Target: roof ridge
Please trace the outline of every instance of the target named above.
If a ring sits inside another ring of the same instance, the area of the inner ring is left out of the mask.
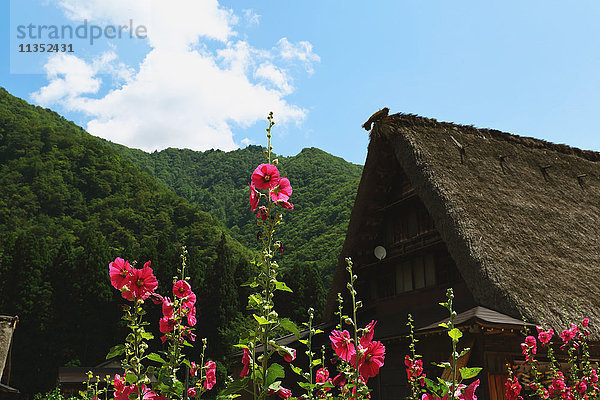
[[[423,117],[415,114],[405,113],[397,113],[384,118],[381,122],[384,124],[391,123],[399,127],[406,127],[410,128],[421,127],[427,128],[436,127],[440,127],[454,129],[460,129],[462,133],[475,134],[487,134],[496,139],[503,140],[522,145],[530,148],[545,149],[557,152],[563,154],[574,155],[589,161],[596,162],[600,162],[600,152],[589,150],[583,150],[579,148],[563,144],[557,144],[545,140],[529,137],[521,136],[498,130],[486,128],[477,128],[472,125],[464,125],[452,122],[447,122],[439,121],[433,118]]]

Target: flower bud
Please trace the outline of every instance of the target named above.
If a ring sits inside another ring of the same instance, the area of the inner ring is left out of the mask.
[[[352,325],[352,319],[348,318],[347,319],[346,317],[345,322],[347,325]]]
[[[273,165],[278,165],[278,159],[275,159],[272,161]]]

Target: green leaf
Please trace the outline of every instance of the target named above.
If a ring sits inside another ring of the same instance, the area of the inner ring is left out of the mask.
[[[131,372],[130,372],[126,374],[126,382],[130,384],[134,384],[136,383],[138,379],[137,375]]]
[[[320,329],[316,329],[314,333],[314,335],[321,334],[319,333],[324,333],[324,331]]]
[[[428,378],[425,378],[424,380],[427,388],[431,390],[429,391],[437,392],[439,389],[439,385],[435,383],[435,382]]]
[[[467,347],[461,351],[459,355],[459,357],[461,357],[467,354],[470,350],[471,349]]]
[[[255,314],[253,314],[253,316],[257,322],[261,325],[271,324],[270,323],[267,319],[266,319],[262,317]]]
[[[470,368],[466,367],[464,367],[459,369],[462,379],[470,379],[476,377],[482,369],[483,368],[477,367]]]
[[[285,376],[285,372],[282,366],[276,363],[274,363],[267,369],[266,380],[266,385],[269,386],[279,378],[283,379]]]
[[[448,332],[448,334],[453,340],[454,341],[458,341],[463,335],[461,331],[459,329],[455,328]]]
[[[300,334],[299,327],[298,329],[297,325],[288,318],[283,318],[280,322],[280,326],[284,329],[291,333],[292,333],[297,337],[295,338],[299,338]]]
[[[154,361],[163,364],[167,363],[166,362],[161,356],[155,353],[150,353],[147,357],[150,361]]]
[[[304,389],[308,391],[309,391],[315,387],[316,386],[315,384],[311,384],[307,382],[297,382],[298,386],[299,386]]]
[[[305,345],[309,344],[308,343],[308,340],[304,339],[299,339],[299,342]]]
[[[298,374],[299,376],[303,376],[304,370],[303,372],[302,368],[295,366],[291,364],[290,363],[290,367],[294,373]]]
[[[143,339],[147,340],[151,340],[155,337],[154,336],[152,333],[148,332],[142,332],[141,335]]]
[[[120,355],[124,353],[125,351],[125,345],[123,344],[118,344],[120,345],[113,346],[110,350],[106,357],[106,359],[109,359]]]
[[[448,327],[447,323],[440,323],[438,326],[448,329]]]
[[[244,286],[248,286],[254,288],[259,286],[259,285],[255,278],[250,278],[249,280],[239,286],[246,287]]]
[[[190,347],[194,347],[193,345],[186,340],[184,340],[183,343],[184,346]]]
[[[312,365],[315,366],[317,366],[321,364],[321,359],[316,359],[312,361]]]
[[[293,293],[292,289],[287,286],[284,282],[279,282],[279,280],[276,284],[275,290],[279,290]]]
[[[451,364],[448,362],[441,362],[443,363],[434,364],[437,366],[441,368],[447,369],[451,369]]]
[[[248,377],[244,377],[246,378],[239,379],[236,381],[231,382],[228,386],[219,393],[219,396],[225,396],[236,393],[248,386],[248,382],[250,382],[250,378]]]
[[[249,307],[253,307],[257,306],[260,302],[261,300],[261,296],[253,294],[251,294],[248,298],[248,305]]]

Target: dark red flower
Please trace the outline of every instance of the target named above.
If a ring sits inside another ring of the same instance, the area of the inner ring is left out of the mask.
[[[280,200],[276,202],[276,204],[284,208],[291,210],[295,209],[294,208],[293,204],[283,200]]]
[[[240,374],[240,377],[244,377],[248,375],[250,366],[251,359],[250,356],[248,349],[243,349],[243,351],[242,362],[244,366]]]
[[[251,190],[249,198],[249,200],[251,207],[251,211],[255,211],[258,205],[259,201],[259,194],[256,189],[253,183],[249,184]]]
[[[268,210],[265,206],[261,206],[258,208],[257,217],[263,220],[264,221],[266,221],[268,217]]]

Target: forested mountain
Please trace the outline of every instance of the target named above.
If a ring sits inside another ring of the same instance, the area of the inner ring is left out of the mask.
[[[102,361],[109,348],[123,339],[119,293],[110,286],[107,264],[117,256],[141,263],[149,260],[160,282],[159,293],[169,294],[172,277],[180,263],[180,252],[183,245],[188,248],[191,282],[198,296],[198,337],[208,337],[210,356],[218,358],[226,352],[245,317],[246,293],[240,286],[252,273],[252,259],[257,248],[255,214],[250,211],[248,201],[250,176],[255,167],[264,161],[263,148],[255,146],[227,153],[219,151],[199,152],[171,149],[150,154],[110,143],[91,135],[52,111],[31,105],[0,88],[0,314],[19,315],[20,321],[14,337],[12,384],[28,394],[49,390],[55,383],[58,367],[66,365],[94,365]],[[304,321],[308,305],[320,309],[325,299],[326,276],[330,275],[341,247],[362,168],[312,147],[293,157],[279,157],[279,170],[292,182],[294,211],[284,210],[285,225],[279,230],[285,251],[279,255],[284,277],[295,293],[282,295],[278,303],[279,314]],[[160,309],[150,307],[149,322],[158,321]]]
[[[154,178],[141,171],[103,142],[51,111],[30,105],[0,88],[0,314],[19,315],[20,321],[14,336],[12,384],[29,395],[52,387],[56,384],[57,367],[67,364],[95,365],[103,360],[109,348],[124,339],[120,321],[122,297],[109,284],[107,264],[117,256],[143,263],[149,259],[160,283],[159,292],[169,294],[171,281],[180,262],[180,247],[185,244],[189,252],[189,274],[198,297],[199,319],[197,335],[210,337],[213,350],[222,349],[223,334],[246,307],[245,294],[237,288],[250,277],[250,251],[228,236],[214,218],[157,183]],[[156,330],[160,312],[155,306],[148,319]],[[208,283],[206,278],[215,276],[230,286]]]
[[[344,239],[351,211],[363,166],[353,164],[315,148],[307,148],[294,157],[278,157],[280,174],[289,178],[294,190],[290,201],[294,203],[294,211],[286,215],[284,227],[279,231],[286,251],[282,266],[285,271],[316,267],[324,278],[324,282],[327,287]],[[199,152],[186,149],[168,149],[151,154],[111,143],[116,150],[176,193],[223,222],[233,236],[249,248],[257,247],[255,215],[249,212],[248,200],[250,175],[256,166],[266,160],[261,146],[252,146],[231,152],[213,151]]]

